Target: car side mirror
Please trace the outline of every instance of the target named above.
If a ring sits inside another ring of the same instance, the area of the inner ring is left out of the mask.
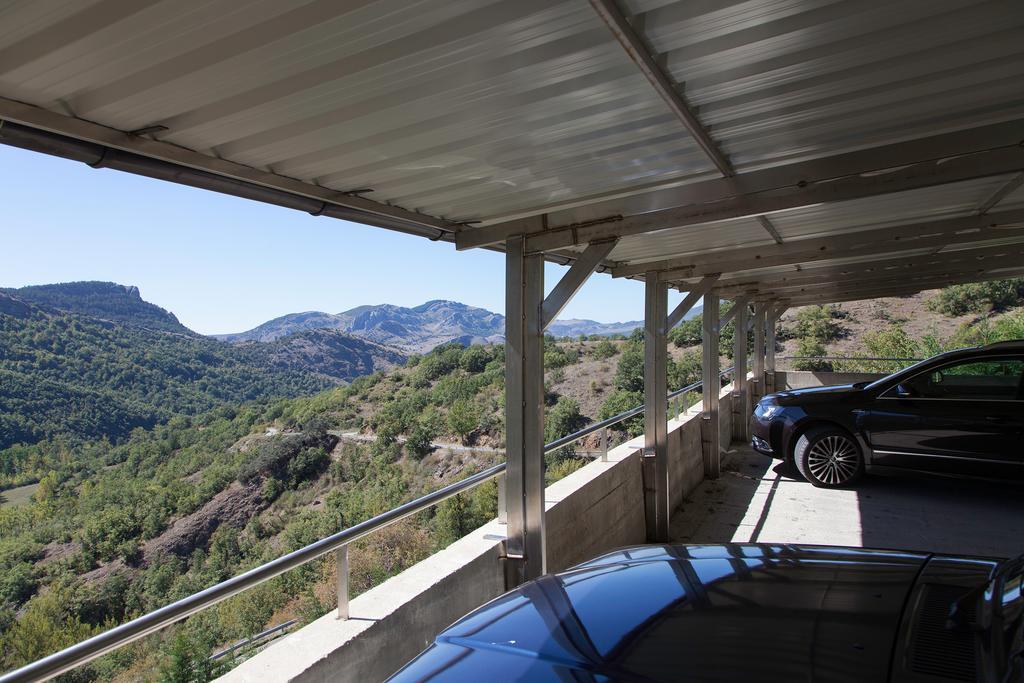
[[[912,398],[912,392],[907,387],[902,384],[897,384],[894,389],[894,393],[896,397],[903,398]]]

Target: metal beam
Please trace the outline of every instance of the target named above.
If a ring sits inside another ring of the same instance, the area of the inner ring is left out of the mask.
[[[706,298],[702,314],[702,373],[703,377],[702,400],[703,413],[701,419],[702,446],[705,474],[708,478],[714,479],[719,477],[721,471],[719,413],[719,394],[720,390],[719,369],[719,299],[717,294]]]
[[[740,293],[740,289],[803,283],[826,282],[863,277],[875,277],[898,274],[902,270],[913,269],[915,274],[975,266],[984,267],[988,261],[1016,257],[1024,257],[1024,240],[1017,242],[992,244],[907,255],[901,253],[850,262],[832,263],[813,263],[808,267],[797,266],[792,270],[780,271],[749,271],[718,280],[716,287],[720,292]]]
[[[809,282],[785,282],[765,283],[761,288],[753,288],[748,285],[741,288],[742,293],[754,292],[754,297],[769,298],[774,295],[784,295],[791,291],[810,292],[831,289],[851,290],[878,287],[890,283],[898,285],[920,282],[941,282],[945,280],[968,282],[987,273],[998,270],[1007,273],[1017,273],[1023,269],[1024,249],[1021,252],[979,260],[969,259],[958,263],[916,267],[910,266],[893,269],[881,270],[876,273],[854,273],[842,276],[831,276],[815,277]],[[730,294],[725,289],[725,296]]]
[[[546,330],[594,272],[603,259],[611,252],[615,245],[615,240],[589,244],[544,300],[542,306],[542,329]]]
[[[776,244],[782,244],[784,243],[783,239],[777,229],[768,217],[762,215],[757,217],[757,219],[760,224],[773,239]]]
[[[667,444],[667,286],[653,277],[645,281],[645,297],[644,424],[645,446],[643,454],[643,471],[647,532],[648,542],[668,542],[670,507]]]
[[[527,255],[523,238],[513,238],[506,243],[506,440],[507,468],[506,472],[507,532],[506,553],[508,560],[506,580],[510,587],[544,574],[546,570],[546,554],[544,512],[544,444],[543,334],[541,327],[541,305],[543,298],[543,263],[539,255]]]
[[[1024,268],[1009,269],[1002,268],[995,271],[956,277],[938,276],[917,280],[896,280],[885,283],[871,283],[861,289],[849,286],[831,287],[807,287],[785,293],[790,306],[801,306],[805,305],[910,295],[924,290],[941,288],[949,285],[1002,279],[1024,275]]]
[[[730,176],[734,174],[731,163],[718,147],[669,78],[655,60],[651,50],[642,37],[632,26],[613,0],[590,0],[590,4],[609,28],[617,40],[670,109],[681,122],[701,149],[723,175]]]
[[[746,216],[753,216],[825,202],[841,201],[1024,170],[1024,148],[1020,147],[1022,121],[1018,120],[785,165],[739,174],[734,177],[701,181],[619,199],[608,200],[550,214],[539,228],[534,217],[463,230],[456,237],[457,248],[463,249],[497,243],[512,235],[529,234],[528,247],[532,250],[546,250],[618,236]]]
[[[706,276],[698,283],[691,287],[687,295],[680,304],[676,306],[668,316],[667,321],[667,329],[670,330],[680,323],[685,316],[693,307],[699,299],[706,295],[717,280],[719,276],[716,274]]]
[[[747,367],[747,353],[748,301],[746,297],[740,296],[735,298],[731,312],[735,318],[735,325],[733,351],[733,357],[734,373],[732,401],[732,437],[745,442],[747,437],[746,430],[746,408],[748,396]],[[720,320],[720,329],[725,325]]]
[[[985,215],[1007,196],[1015,191],[1024,184],[1024,173],[1018,173],[997,189],[978,206],[977,213],[980,215]]]
[[[735,170],[728,158],[721,150],[666,72],[657,61],[655,52],[649,45],[642,34],[635,29],[613,0],[590,0],[592,6],[608,26],[615,37],[651,84],[691,135],[694,140],[723,176],[730,177],[735,176]],[[783,240],[777,229],[767,217],[759,216],[758,221],[776,243],[782,244]]]
[[[627,277],[656,270],[666,282],[697,277],[713,272],[725,273],[842,258],[971,243],[1009,237],[1024,237],[1024,208],[981,216],[975,215],[924,221],[876,229],[846,231],[840,234],[789,241],[782,245],[764,245],[698,253],[664,260],[618,266],[612,269],[612,277]]]
[[[734,304],[730,309],[720,316],[720,320],[719,324],[721,329],[722,329],[729,325],[737,314],[738,310],[737,306]]]
[[[319,206],[336,207],[337,216],[345,219],[447,240],[462,226],[443,219],[375,201],[346,192],[324,187],[194,151],[178,145],[151,139],[5,98],[0,98],[0,142],[66,158],[87,162],[94,153],[100,155],[99,163],[124,171],[194,186],[201,186],[188,180],[190,174],[206,172],[223,182],[219,187],[208,189],[285,206],[288,204],[254,196],[261,188],[267,198],[272,191],[298,199],[314,200]],[[230,187],[229,179],[251,184],[253,189],[245,190]],[[16,129],[29,126],[33,131]],[[167,169],[160,169],[160,163],[167,164]]]

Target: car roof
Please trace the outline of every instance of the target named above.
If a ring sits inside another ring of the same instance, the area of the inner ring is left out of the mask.
[[[992,343],[979,348],[987,350],[991,349],[1002,350],[1024,350],[1024,339],[1017,339],[1013,340],[1009,340]]]

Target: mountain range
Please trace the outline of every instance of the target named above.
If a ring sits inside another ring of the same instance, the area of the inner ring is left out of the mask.
[[[234,343],[273,341],[304,330],[317,329],[334,329],[369,340],[410,351],[424,352],[442,343],[455,341],[467,345],[482,343],[500,343],[504,341],[504,315],[454,301],[434,300],[412,308],[388,304],[360,306],[337,314],[313,311],[283,315],[242,333],[214,335],[218,339]],[[642,320],[617,323],[601,323],[590,320],[567,319],[554,322],[547,332],[557,337],[587,335],[628,334],[642,325]]]
[[[183,326],[172,313],[143,300],[137,288],[102,282],[83,282],[0,290],[0,448],[50,437],[123,439],[136,427],[148,427],[179,415],[191,415],[247,401],[312,394],[368,374],[404,364],[407,355],[396,349],[331,329],[309,329],[263,344],[227,344],[196,333]]]

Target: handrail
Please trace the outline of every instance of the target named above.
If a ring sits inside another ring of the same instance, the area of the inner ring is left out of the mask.
[[[259,645],[270,636],[275,636],[288,629],[298,623],[298,619],[291,619],[272,627],[232,645],[225,649],[213,654],[209,658],[210,661],[216,661],[230,655],[234,658],[234,653],[243,648],[248,646]]]
[[[345,596],[339,595],[339,611],[347,617],[347,577],[342,581],[340,563],[347,562],[347,545],[374,532],[502,475],[506,469],[506,463],[501,463],[446,486],[231,578],[1,676],[0,683],[26,683],[46,680],[66,672],[136,640],[171,625],[237,594],[297,567],[336,551],[339,555],[339,588],[346,586]],[[549,453],[584,437],[642,413],[645,406],[639,406],[593,424],[545,445],[544,452]],[[702,387],[702,382],[697,382],[669,394],[668,399]],[[731,367],[719,372],[720,378],[733,371]]]
[[[917,358],[890,358],[868,357],[852,357],[830,356],[781,356],[780,360],[821,360],[858,361],[895,361],[918,362],[925,359]]]

